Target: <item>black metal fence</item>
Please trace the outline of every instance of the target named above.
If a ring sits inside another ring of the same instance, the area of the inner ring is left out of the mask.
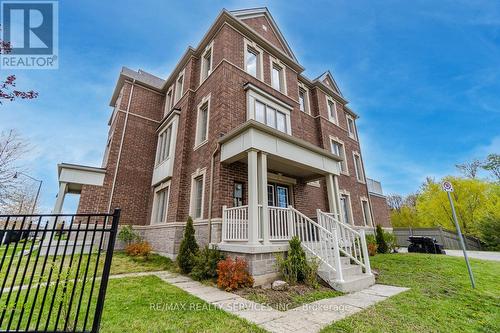
[[[120,214],[118,209],[110,214],[40,215],[0,215],[0,332],[98,332],[100,323]]]

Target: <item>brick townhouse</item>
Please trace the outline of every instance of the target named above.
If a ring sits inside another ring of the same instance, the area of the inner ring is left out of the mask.
[[[196,48],[188,47],[167,79],[163,79],[140,70],[122,69],[109,104],[114,108],[109,121],[109,132],[102,167],[98,168],[63,163],[58,166],[60,189],[54,212],[60,211],[66,193],[80,193],[79,213],[108,211],[116,206],[122,208],[122,224],[132,224],[152,245],[155,251],[171,256],[176,256],[188,215],[193,218],[198,241],[202,244],[215,243],[221,250],[247,257],[253,274],[264,279],[274,274],[274,254],[286,250],[287,240],[298,234],[310,254],[315,255],[334,272],[338,268],[313,245],[329,237],[345,237],[340,247],[351,254],[356,242],[345,241],[347,229],[356,237],[378,224],[390,228],[388,208],[379,183],[366,177],[356,123],[358,115],[347,106],[347,102],[329,70],[313,80],[302,74],[304,70],[266,8],[221,12]]]

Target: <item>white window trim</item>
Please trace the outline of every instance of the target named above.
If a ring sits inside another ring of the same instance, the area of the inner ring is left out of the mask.
[[[198,168],[191,176],[190,203],[189,215],[196,221],[201,220],[204,218],[204,210],[205,196],[206,174],[206,168],[201,168],[203,169]],[[202,176],[202,180],[203,184],[202,189],[201,210],[201,217],[197,218],[194,217],[195,208],[194,205],[194,194],[195,196],[194,190],[195,178],[200,177],[198,176]]]
[[[151,219],[150,224],[153,225],[166,224],[167,222],[170,195],[171,191],[171,186],[170,188],[171,181],[167,181],[167,182],[162,183],[154,188],[154,197],[152,209]],[[169,188],[168,189],[165,212],[165,221],[158,221],[157,211],[158,205],[158,192],[165,189],[165,188]]]
[[[355,223],[353,213],[351,198],[350,192],[345,190],[341,190],[340,189],[339,194],[347,196],[348,205],[349,209],[349,216],[353,226],[355,225]],[[344,221],[342,222],[346,223],[348,222]],[[342,217],[343,219],[343,214]],[[340,201],[340,198],[339,199]]]
[[[213,71],[213,43],[215,42],[211,41],[206,47],[200,59],[200,85],[210,76]],[[205,67],[205,63],[204,61],[205,55],[209,52],[210,54],[210,68],[206,77],[204,78],[203,79],[203,74],[205,70],[204,65]]]
[[[373,222],[371,214],[371,206],[369,201],[368,198],[364,197],[360,197],[360,201],[363,218],[364,227],[365,226],[369,226],[373,227]],[[366,202],[368,206],[368,210],[369,214],[368,219],[366,216],[365,211],[363,206],[363,202]]]
[[[184,89],[185,77],[185,69],[181,71],[177,77],[175,82],[174,101],[174,105],[182,98]],[[182,77],[182,82],[181,87],[180,96],[177,95],[179,95],[177,89],[178,82],[180,77]]]
[[[247,92],[247,119],[252,119],[257,121],[255,115],[255,100],[256,100],[271,107],[280,112],[284,113],[286,117],[286,133],[292,136],[291,119],[291,107],[287,105],[286,107],[283,103],[278,103],[272,99],[264,95],[257,92],[253,89],[249,89]]]
[[[353,151],[352,153],[353,157],[354,167],[355,168],[356,180],[360,183],[366,183],[364,171],[363,162],[361,156],[358,151]],[[358,156],[360,161],[361,170],[358,170],[358,165],[357,165],[355,156]]]
[[[257,61],[257,66],[256,71],[257,69],[256,78],[259,80],[263,81],[263,50],[256,43],[245,38],[244,41],[243,64],[243,68],[246,73],[253,76],[253,75],[247,72],[246,65],[246,55],[248,48],[250,48],[257,52],[258,52]]]
[[[157,135],[158,139],[157,142],[157,146],[155,158],[155,167],[156,167],[164,163],[171,158],[172,154],[174,133],[173,134],[174,127],[173,125],[174,121],[172,120],[165,125]],[[169,147],[169,154],[165,159],[161,161],[159,160],[160,148],[160,138],[162,134],[166,132],[169,127],[171,131]]]
[[[287,66],[278,59],[271,56],[270,57],[270,69],[271,87],[276,90],[286,95],[287,95],[287,89],[286,70]],[[281,90],[277,90],[273,85],[273,66],[275,65],[281,68],[282,82],[282,86],[280,86]]]
[[[306,85],[301,82],[299,82],[298,85],[299,86],[298,93],[299,94],[301,89],[304,90],[305,94],[304,107],[304,111],[300,110],[300,94],[299,96],[298,94],[299,102],[299,109],[300,111],[305,113],[311,115],[310,103],[309,98],[309,90],[306,86]]]
[[[346,124],[349,137],[354,140],[357,141],[357,134],[356,125],[353,117],[348,114],[346,114]],[[352,120],[353,125],[354,129],[353,127],[354,132],[352,133],[350,132],[349,127],[349,120]]]
[[[341,175],[342,174],[349,176],[349,170],[347,158],[346,150],[344,141],[340,140],[339,138],[334,136],[330,136],[330,145],[334,142],[341,144],[342,148],[344,161],[345,171],[342,170],[342,168],[340,168]],[[331,151],[331,146],[330,149]]]
[[[172,84],[167,91],[166,95],[165,96],[165,101],[164,116],[167,115],[172,108],[174,103],[174,98],[175,98],[173,89],[174,85],[175,84]],[[169,105],[167,105],[167,97],[170,92],[171,96],[171,99]]]
[[[208,142],[209,134],[210,112],[210,108],[211,94],[205,96],[199,104],[198,103],[197,110],[196,126],[195,139],[195,144],[193,148],[193,151],[197,149]],[[202,107],[206,102],[207,104],[207,114],[206,133],[206,139],[200,142],[200,132],[201,128],[199,127],[200,113]]]
[[[338,116],[338,112],[337,103],[333,98],[327,95],[326,96],[326,104],[328,116],[328,120],[338,126],[339,125],[338,120],[339,120]],[[334,106],[335,114],[335,119],[332,118],[330,113],[329,106],[329,102],[332,102]]]

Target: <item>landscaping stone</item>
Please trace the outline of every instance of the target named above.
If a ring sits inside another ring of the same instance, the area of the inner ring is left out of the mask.
[[[289,285],[287,282],[281,280],[277,280],[272,283],[272,289],[278,291],[284,291],[288,289]]]

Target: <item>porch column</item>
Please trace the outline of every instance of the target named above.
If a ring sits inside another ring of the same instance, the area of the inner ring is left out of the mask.
[[[335,194],[334,175],[332,174],[327,174],[325,178],[326,178],[326,183],[328,198],[329,209],[331,213],[336,213],[337,211],[337,207],[335,198]]]
[[[335,196],[334,196],[336,203],[337,210],[336,213],[338,214],[338,218],[341,222],[345,222],[347,221],[342,221],[343,217],[341,211],[342,211],[341,207],[340,198],[340,193],[338,181],[338,177],[336,174],[334,177],[333,175],[334,184]]]
[[[60,182],[58,195],[57,196],[53,211],[51,212],[54,214],[59,214],[62,212],[62,208],[64,203],[65,196],[67,192],[67,183],[63,182]]]
[[[249,150],[248,153],[248,243],[251,245],[259,245],[258,225],[259,221],[258,215],[258,175],[257,150]]]
[[[263,239],[263,244],[269,244],[269,218],[268,209],[267,176],[267,154],[263,152],[258,152],[258,173],[259,203],[262,207],[260,214],[260,220]]]

